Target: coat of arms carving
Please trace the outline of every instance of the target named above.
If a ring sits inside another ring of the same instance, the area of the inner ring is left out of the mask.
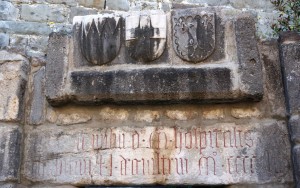
[[[121,33],[122,17],[108,14],[99,15],[81,16],[74,18],[74,24],[78,26],[79,32],[79,43],[81,51],[86,60],[91,63],[97,65],[102,65],[108,63],[114,59],[117,55],[119,51],[121,44]]]
[[[149,62],[154,60],[160,57],[164,51],[166,42],[166,16],[163,11],[155,10],[151,10],[153,11],[131,12],[126,18],[126,46],[128,50],[129,55],[134,59],[138,61],[145,62]]]
[[[175,12],[174,10],[172,19],[173,27],[173,45],[174,49],[178,56],[184,60],[191,62],[199,62],[206,59],[208,57],[213,53],[215,46],[215,14],[213,13],[192,11],[188,12],[184,11]]]

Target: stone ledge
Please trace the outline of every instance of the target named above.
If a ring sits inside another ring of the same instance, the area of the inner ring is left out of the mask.
[[[131,102],[160,102],[165,101],[174,102],[178,101],[209,100],[228,99],[236,93],[232,90],[233,84],[231,78],[231,70],[226,68],[216,68],[212,69],[196,68],[149,68],[147,69],[138,69],[129,71],[121,70],[105,72],[87,71],[77,71],[71,73],[71,88],[73,92],[71,96],[75,98],[78,102]]]

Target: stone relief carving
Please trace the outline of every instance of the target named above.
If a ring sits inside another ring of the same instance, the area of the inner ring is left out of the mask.
[[[263,88],[261,64],[259,60],[259,54],[255,37],[255,20],[247,14],[227,17],[222,14],[223,9],[213,10],[205,8],[180,9],[172,10],[169,21],[165,12],[160,11],[124,12],[104,13],[100,15],[93,15],[74,18],[74,35],[63,33],[53,33],[49,39],[46,73],[47,99],[52,105],[59,105],[66,102],[90,104],[115,103],[153,103],[162,102],[167,103],[200,102],[235,102],[240,100],[255,101],[261,100],[263,95]],[[174,23],[170,28],[173,38],[173,45],[178,57],[166,46],[167,39],[166,35],[167,25],[170,21]],[[182,61],[199,62],[210,56],[209,62],[202,66],[187,65]],[[90,68],[91,64],[102,65],[109,62],[111,66]],[[156,66],[149,66],[141,65],[156,59]],[[256,64],[248,64],[249,59],[256,59]],[[124,49],[120,49],[122,39],[127,41],[123,45]],[[168,50],[161,59],[157,59],[163,54],[164,50]],[[133,64],[130,56],[138,62]],[[224,10],[227,14],[231,14],[230,10]],[[234,70],[237,65],[239,71]],[[226,33],[226,37],[222,34]]]
[[[213,52],[215,47],[215,17],[214,13],[202,12],[200,13],[194,12],[191,14],[181,10],[178,14],[173,14],[172,23],[173,21],[173,45],[174,49],[178,56],[184,60],[192,62],[198,62],[203,60],[210,56]]]
[[[162,11],[154,10],[156,11],[133,12],[126,17],[126,46],[128,50],[130,56],[134,59],[138,61],[147,62],[152,61],[160,57],[164,51],[166,42],[166,14]]]
[[[121,44],[121,32],[122,18],[119,16],[107,14],[101,14],[103,15],[98,15],[79,17],[75,17],[74,24],[78,26],[79,32],[79,42],[81,51],[86,60],[93,64],[98,65],[102,65],[108,63],[114,59],[117,55],[119,51]]]

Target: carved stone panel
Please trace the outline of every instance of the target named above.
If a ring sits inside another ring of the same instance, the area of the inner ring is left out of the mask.
[[[75,17],[73,35],[68,35],[64,33],[57,33],[50,36],[46,69],[46,95],[49,102],[53,105],[58,105],[68,102],[97,104],[110,103],[149,103],[217,102],[258,101],[262,99],[263,93],[262,71],[260,58],[255,37],[255,22],[252,16],[247,14],[232,15],[230,10],[219,8],[213,10],[203,7],[171,11],[173,15],[168,15],[161,11],[121,12],[81,17]],[[202,61],[206,62],[201,64],[187,64],[187,61],[196,63]],[[90,66],[94,64],[101,65],[109,62],[108,66]],[[156,62],[151,65],[144,64],[152,61]],[[125,44],[121,45],[122,39],[126,39]],[[167,28],[173,36],[167,35]],[[170,48],[172,41],[174,48]]]
[[[107,63],[113,60],[117,55],[119,51],[121,44],[121,32],[122,18],[119,16],[107,14],[103,14],[101,15],[83,16],[75,17],[74,20],[75,28],[79,29],[79,43],[81,51],[86,60],[93,64],[98,65],[102,65]]]
[[[210,56],[213,52],[215,47],[215,14],[211,12],[206,12],[188,11],[184,10],[178,11],[174,11],[172,16],[173,42],[173,47],[177,55],[184,60],[192,62],[199,62],[205,59]]]
[[[160,57],[164,51],[166,42],[166,14],[162,11],[147,11],[143,12],[131,12],[126,18],[126,46],[128,50],[129,55],[134,59],[138,61],[145,62],[149,62],[154,60]]]
[[[194,124],[193,126],[166,126],[157,127],[153,126],[137,127],[132,126],[112,127],[104,128],[100,123],[99,128],[77,127],[64,133],[64,127],[57,127],[47,131],[35,129],[28,134],[26,141],[24,167],[25,177],[35,182],[41,182],[45,181],[57,184],[91,185],[118,184],[122,185],[161,184],[206,184],[213,185],[242,183],[247,184],[262,184],[272,182],[288,183],[293,181],[290,159],[290,148],[286,126],[283,122],[264,121],[257,123],[242,124],[228,123],[221,123],[213,125]]]

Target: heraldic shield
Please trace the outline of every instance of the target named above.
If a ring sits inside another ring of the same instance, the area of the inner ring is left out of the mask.
[[[181,11],[173,12],[172,18],[173,30],[173,47],[178,56],[184,60],[191,62],[199,62],[206,59],[208,57],[213,53],[215,46],[215,13],[202,12],[194,10],[186,11]]]
[[[97,65],[102,65],[108,63],[114,59],[117,55],[119,51],[121,44],[121,25],[122,23],[121,18],[122,17],[108,14],[102,14],[104,15],[99,15],[81,16],[75,17],[73,23],[78,26],[79,32],[79,43],[81,51],[86,60],[91,63]]]
[[[154,60],[160,57],[164,51],[166,42],[166,16],[164,12],[159,10],[153,10],[149,11],[131,12],[126,18],[126,45],[129,55],[134,59],[138,61],[145,62],[149,62]]]

